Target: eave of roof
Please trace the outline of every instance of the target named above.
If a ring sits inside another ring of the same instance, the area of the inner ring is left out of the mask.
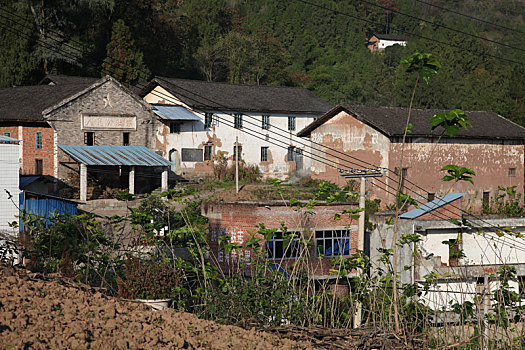
[[[465,193],[456,193],[452,192],[440,197],[417,208],[407,212],[399,216],[399,218],[406,219],[415,219],[421,216],[431,212],[447,204],[451,203],[467,194]]]
[[[85,165],[92,166],[117,166],[121,165],[128,166],[143,166],[147,167],[156,166],[171,166],[170,162],[150,149],[144,146],[117,146],[111,145],[97,146],[75,145],[58,145],[58,147],[78,162]]]
[[[408,109],[399,107],[379,107],[343,104],[338,105],[297,133],[298,137],[308,137],[317,128],[341,112],[345,112],[360,121],[377,130],[389,138],[403,135],[406,121],[406,117]],[[525,140],[525,128],[493,112],[487,111],[465,111],[473,125],[467,129],[460,129],[454,138],[459,139],[470,139]],[[440,137],[443,133],[444,129],[437,129],[432,133],[429,121],[434,114],[445,111],[436,109],[412,109],[412,114],[411,121],[414,125],[412,132],[408,135],[410,138],[419,137],[429,137],[433,138]]]
[[[159,77],[155,77],[139,94],[142,98],[154,90],[156,86],[161,86],[185,104],[196,110],[219,111],[255,112],[266,113],[289,113],[319,115],[326,112],[330,105],[317,97],[307,89],[296,87],[253,85],[241,85],[218,82],[211,82]]]

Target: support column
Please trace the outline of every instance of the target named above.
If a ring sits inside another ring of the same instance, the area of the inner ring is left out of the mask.
[[[162,172],[161,183],[161,190],[163,191],[167,191],[168,189],[168,167],[164,167]]]
[[[80,201],[86,201],[87,199],[87,166],[84,164],[80,164]]]
[[[135,168],[136,167],[132,166],[129,173],[129,193],[131,194],[135,194]]]

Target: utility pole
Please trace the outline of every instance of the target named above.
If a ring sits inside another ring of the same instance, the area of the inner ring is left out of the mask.
[[[239,191],[238,173],[238,169],[239,151],[238,140],[238,136],[236,136],[235,153],[235,164],[236,168],[235,172],[236,186],[236,193],[240,192]]]
[[[346,170],[340,169],[341,176],[345,178],[360,178],[359,208],[363,210],[359,213],[358,228],[357,250],[362,252],[364,251],[365,231],[365,214],[366,192],[366,179],[370,177],[381,177],[385,174],[381,171],[385,169],[380,168],[373,169],[365,168],[367,169],[354,169]],[[362,306],[358,301],[356,304],[356,312],[354,315],[354,328],[358,328],[361,326],[362,312]],[[363,273],[362,269],[358,269],[356,273],[359,278]]]
[[[483,334],[482,332],[483,338],[482,342],[483,344],[483,349],[485,350],[489,348],[488,322],[486,317],[489,311],[489,278],[487,274],[485,274],[484,279],[483,307],[484,310],[483,315]]]

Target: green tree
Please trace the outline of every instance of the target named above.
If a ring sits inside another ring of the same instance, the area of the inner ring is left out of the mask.
[[[112,76],[125,85],[135,84],[139,81],[143,81],[149,79],[150,73],[143,61],[143,54],[135,48],[130,29],[125,24],[123,20],[118,20],[114,23],[111,40],[107,46],[107,56],[102,65],[102,76],[107,75]]]

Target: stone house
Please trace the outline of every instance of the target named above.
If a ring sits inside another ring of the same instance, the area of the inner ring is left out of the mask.
[[[328,279],[334,277],[328,272],[334,266],[329,262],[335,257],[348,257],[355,253],[357,246],[357,221],[351,220],[348,214],[343,214],[341,220],[334,221],[334,216],[349,208],[355,208],[356,204],[330,203],[318,203],[310,213],[307,209],[295,210],[282,201],[269,201],[203,202],[201,214],[209,218],[208,240],[210,247],[211,259],[226,274],[242,272],[248,273],[256,256],[254,250],[245,246],[249,241],[253,232],[256,238],[262,239],[261,248],[265,250],[272,268],[287,274],[292,270],[292,265],[300,259],[308,263],[308,271],[317,279]],[[310,242],[306,249],[302,249],[293,242],[287,247],[281,224],[285,226],[288,234],[294,233],[298,239],[305,239]],[[269,229],[277,229],[272,238],[264,242],[264,236],[256,232],[258,224],[262,224]],[[224,249],[224,245],[229,242],[235,244],[240,248],[228,252]]]
[[[473,184],[464,181],[454,184],[454,190],[467,193],[464,203],[466,210],[480,211],[484,205],[488,206],[498,193],[498,187],[515,187],[516,196],[523,195],[525,129],[493,112],[485,111],[465,112],[473,125],[466,130],[461,128],[454,137],[449,137],[442,128],[437,128],[432,133],[430,119],[442,110],[413,109],[411,117],[412,130],[407,135],[404,152],[402,169],[399,169],[402,150],[402,141],[408,110],[404,108],[390,107],[377,107],[340,104],[299,132],[297,136],[308,137],[311,141],[314,158],[311,163],[311,174],[313,178],[333,181],[341,185],[346,181],[340,174],[355,169],[388,169],[386,177],[370,179],[372,186],[368,187],[371,197],[380,198],[383,204],[391,203],[400,180],[403,193],[409,194],[419,203],[449,192],[452,184],[441,180],[445,174],[441,169],[448,164],[471,168],[476,172]]]
[[[145,152],[155,153],[150,150],[156,120],[149,104],[114,79],[108,76],[99,79],[87,78],[58,79],[53,75],[41,81],[43,85],[0,89],[0,132],[22,140],[22,155],[20,160],[21,174],[28,175],[50,175],[56,180],[57,188],[64,187],[74,191],[63,195],[72,196],[80,186],[81,163],[64,150],[61,145],[82,145],[95,147],[108,146],[133,146],[149,148]],[[89,162],[89,177],[91,192],[88,199],[97,195],[94,191],[102,191],[106,186],[124,188],[129,186],[129,173],[136,174],[130,162],[118,162],[118,154],[113,151],[112,162],[106,163]],[[142,187],[160,186],[160,176],[156,168],[142,167],[136,171],[140,181],[133,186],[140,192]],[[150,180],[156,176],[159,180]]]
[[[213,175],[212,163],[214,158],[222,155],[231,163],[238,147],[241,160],[251,165],[257,165],[264,176],[278,177],[282,178],[294,171],[300,172],[309,167],[309,158],[303,157],[304,145],[296,144],[292,139],[296,132],[306,126],[329,109],[329,105],[304,88],[268,86],[241,85],[157,77],[153,80],[139,93],[146,101],[154,106],[159,121],[154,135],[153,148],[172,162],[174,171],[179,175],[204,177]]]
[[[408,42],[408,37],[402,35],[388,34],[373,34],[368,38],[367,47],[371,52],[381,52],[387,47],[395,45],[406,46],[407,40]]]

